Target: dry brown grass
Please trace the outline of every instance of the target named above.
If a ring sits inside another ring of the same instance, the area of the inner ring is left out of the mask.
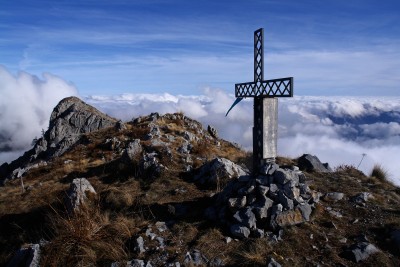
[[[370,176],[375,178],[381,181],[385,181],[387,182],[389,177],[387,176],[389,176],[388,172],[383,166],[379,164],[375,164],[371,172]]]
[[[265,266],[267,262],[268,257],[272,250],[271,244],[268,240],[264,239],[248,239],[250,240],[243,241],[240,246],[236,252],[236,264],[242,266]]]
[[[45,247],[42,261],[44,266],[97,266],[100,264],[109,263],[123,259],[127,259],[127,253],[124,247],[124,242],[134,234],[134,225],[129,219],[121,217],[111,218],[109,214],[101,212],[100,209],[90,209],[83,206],[81,210],[72,216],[63,216],[57,213],[49,217],[52,234],[51,245]]]

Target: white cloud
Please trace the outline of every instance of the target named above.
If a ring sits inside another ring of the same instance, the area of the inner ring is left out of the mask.
[[[16,151],[22,151],[29,148],[33,138],[40,136],[42,129],[47,129],[51,112],[55,106],[62,98],[73,95],[78,95],[75,87],[60,78],[48,73],[44,73],[42,79],[24,72],[21,72],[15,76],[6,69],[0,65],[0,142],[0,158],[1,162],[8,161],[14,158]]]
[[[381,164],[391,173],[393,181],[400,185],[400,168],[398,164],[398,155],[400,155],[400,98],[344,97],[302,97],[279,100],[279,130],[278,151],[281,156],[297,157],[305,153],[315,154],[323,161],[334,167],[341,164],[358,165],[365,152],[366,156],[360,166],[361,170],[368,174],[375,163]],[[252,141],[253,99],[246,99],[240,103],[225,118],[225,114],[236,98],[220,89],[204,88],[201,95],[145,94],[126,94],[110,96],[88,96],[84,100],[110,115],[125,121],[157,111],[162,114],[182,111],[187,115],[202,122],[205,127],[209,124],[214,126],[219,132],[220,136],[230,141],[239,143],[246,149],[251,149]],[[15,77],[3,68],[0,68],[0,86],[1,90],[0,111],[1,124],[0,129],[1,145],[0,162],[6,161],[8,157],[15,156],[14,151],[29,149],[31,139],[40,134],[40,130],[47,127],[51,111],[61,98],[77,94],[76,88],[59,78],[49,74],[43,74],[43,80],[23,72]]]
[[[364,153],[365,157],[360,165],[360,169],[368,175],[375,163],[382,164],[389,172],[393,181],[400,185],[400,168],[397,163],[400,152],[400,135],[399,124],[394,121],[400,115],[400,98],[342,97],[295,97],[291,99],[281,99],[279,106],[279,130],[278,151],[281,156],[298,157],[305,153],[315,154],[323,161],[328,163],[333,167],[343,164],[358,166]],[[226,93],[222,90],[205,88],[202,96],[181,96],[141,94],[125,96],[99,97],[91,97],[86,100],[112,115],[127,120],[137,116],[157,112],[161,113],[182,111],[203,123],[205,127],[210,124],[217,128],[221,137],[240,144],[247,149],[252,149],[252,132],[253,104],[252,99],[246,99],[237,105],[231,112],[228,117],[224,117],[226,112],[234,101],[234,96]],[[393,121],[389,122],[381,122],[382,118]]]

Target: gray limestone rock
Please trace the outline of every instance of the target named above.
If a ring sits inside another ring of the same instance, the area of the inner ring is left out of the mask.
[[[224,158],[216,158],[211,161],[205,164],[199,169],[198,174],[193,179],[201,184],[211,186],[215,186],[218,182],[225,181],[242,176],[248,175],[248,170],[243,168],[229,160]]]
[[[379,251],[373,244],[366,242],[360,242],[355,244],[354,244],[347,249],[344,253],[344,257],[345,257],[353,261],[357,262],[357,263],[366,259],[371,255],[378,252]]]
[[[125,159],[128,161],[133,162],[138,160],[143,150],[142,146],[141,145],[140,139],[134,139],[133,141],[129,142],[129,143],[126,148],[123,155],[124,159]]]
[[[255,229],[256,227],[256,219],[255,215],[250,207],[242,209],[241,209],[235,213],[233,217],[236,221],[250,229]]]
[[[269,214],[268,213],[268,212],[273,205],[273,200],[272,200],[267,197],[262,197],[255,205],[254,209],[253,209],[255,214],[257,218],[262,219],[267,218]]]
[[[366,203],[367,202],[369,198],[373,198],[371,193],[367,192],[363,192],[358,194],[357,194],[351,197],[350,200],[350,201],[354,202],[358,204]]]
[[[297,186],[299,184],[299,180],[298,173],[289,169],[284,169],[278,168],[274,173],[274,182],[281,185],[285,184],[290,181],[291,182],[295,182],[293,183]]]
[[[281,267],[281,263],[280,265],[275,259],[271,257],[268,262],[267,265],[267,267]]]
[[[75,97],[69,97],[60,101],[53,111],[50,118],[49,128],[45,135],[48,144],[54,144],[56,149],[52,152],[56,156],[60,155],[63,153],[78,140],[80,134],[96,131],[103,128],[115,126],[117,122],[117,120],[106,115]]]
[[[7,267],[17,267],[21,266],[34,267],[39,267],[40,265],[40,255],[41,253],[40,244],[31,244],[27,246],[27,247],[19,249],[7,265]]]
[[[334,202],[342,200],[344,196],[344,194],[340,192],[331,192],[327,193],[324,197],[324,200],[329,201],[334,201]]]
[[[190,142],[197,141],[199,138],[194,134],[190,132],[186,131],[184,131],[183,135],[184,139],[185,139]]]
[[[209,125],[208,124],[207,130],[210,135],[215,138],[218,138],[218,134],[217,130],[213,127]]]
[[[275,163],[266,163],[262,168],[261,173],[265,175],[273,175],[275,171],[279,168],[279,167],[280,166]]]
[[[249,228],[246,227],[239,224],[232,224],[230,228],[231,233],[234,237],[241,238],[248,238],[250,234],[250,232]]]
[[[142,260],[137,259],[133,259],[133,260],[127,262],[126,267],[146,267],[144,261]]]
[[[310,172],[312,171],[319,172],[332,172],[332,170],[329,166],[328,163],[321,163],[321,161],[315,156],[308,154],[303,154],[298,160],[298,164],[300,169],[303,170]]]
[[[134,250],[140,253],[144,253],[146,250],[144,247],[144,242],[143,237],[139,236],[135,241],[135,245]]]
[[[79,210],[80,206],[85,204],[91,195],[96,195],[96,192],[93,187],[90,183],[86,178],[75,178],[72,182],[68,191],[67,192],[67,196],[65,200],[67,209],[70,214],[75,212]]]
[[[278,192],[278,197],[279,201],[282,205],[285,210],[293,210],[294,206],[294,204],[293,200],[288,197],[281,191]]]
[[[305,221],[309,221],[310,220],[310,216],[312,212],[312,208],[311,205],[307,204],[308,203],[304,203],[299,205],[298,204],[297,209],[299,209],[301,213],[303,218]]]
[[[246,204],[246,196],[241,196],[243,197],[233,198],[229,198],[228,201],[229,207],[232,209],[238,209],[243,208]]]
[[[204,255],[202,255],[200,251],[196,249],[192,250],[194,251],[188,252],[186,253],[184,261],[185,264],[190,266],[194,265],[195,266],[202,266],[209,261],[208,260]]]

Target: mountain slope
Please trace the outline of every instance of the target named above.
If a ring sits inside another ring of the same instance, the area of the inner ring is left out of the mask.
[[[127,123],[118,123],[111,118],[107,128],[100,118],[104,116],[94,110],[84,109],[94,113],[82,119],[80,102],[73,99],[67,99],[53,111],[49,129],[43,139],[57,143],[56,148],[68,136],[79,134],[79,140],[62,153],[54,154],[50,144],[37,159],[44,163],[21,174],[25,189],[21,191],[20,179],[9,180],[0,190],[0,266],[9,261],[21,246],[30,248],[29,244],[39,244],[41,254],[40,261],[43,266],[85,265],[110,266],[119,261],[122,267],[129,261],[132,265],[151,262],[152,266],[170,266],[178,262],[185,266],[236,266],[240,265],[259,266],[275,261],[284,266],[399,266],[399,242],[395,232],[400,230],[400,190],[386,181],[367,176],[350,166],[342,166],[333,172],[303,171],[305,182],[311,189],[319,193],[321,200],[316,202],[309,221],[291,226],[268,229],[262,238],[249,237],[235,240],[228,228],[220,222],[209,220],[205,215],[208,208],[213,207],[230,181],[240,180],[251,166],[251,155],[234,145],[217,137],[216,129],[205,130],[201,124],[180,113],[160,115],[156,113],[137,118]],[[73,213],[66,208],[71,183],[82,176],[88,180],[96,192],[86,197],[79,212]],[[358,263],[348,255],[353,244],[369,243],[380,250]],[[277,163],[283,168],[299,165],[298,159],[277,158]],[[73,130],[56,130],[65,127],[63,122],[74,125]],[[88,121],[94,122],[95,128],[85,126]],[[73,108],[68,105],[63,106],[71,101],[77,105]]]

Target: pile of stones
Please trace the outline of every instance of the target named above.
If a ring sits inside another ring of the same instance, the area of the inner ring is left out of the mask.
[[[223,191],[216,195],[216,204],[205,211],[208,218],[222,223],[229,228],[231,235],[237,238],[257,237],[261,238],[286,226],[299,224],[310,220],[311,211],[315,208],[314,203],[319,201],[320,193],[311,190],[307,184],[305,175],[296,166],[286,167],[281,167],[275,163],[265,164],[265,168],[261,175],[256,176],[244,175],[230,181]]]

